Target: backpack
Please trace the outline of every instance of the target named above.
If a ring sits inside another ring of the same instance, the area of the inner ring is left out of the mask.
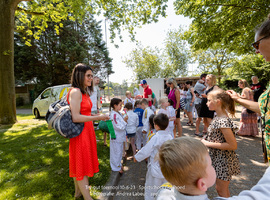
[[[67,100],[68,98],[69,93],[61,99],[55,102],[50,105],[46,115],[45,118],[48,124],[48,129],[54,128],[58,134],[59,133],[62,136],[66,138],[73,138],[81,134],[82,131],[84,127],[84,123],[75,123],[72,121],[72,117],[70,109],[70,106]]]

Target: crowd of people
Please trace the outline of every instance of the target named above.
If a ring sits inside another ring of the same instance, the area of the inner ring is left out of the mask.
[[[71,83],[72,88],[67,95],[68,102],[70,106],[73,122],[84,122],[85,126],[81,134],[74,138],[70,139],[69,148],[69,174],[74,180],[76,198],[82,195],[84,199],[91,199],[88,178],[99,172],[95,132],[93,126],[93,121],[101,120],[105,121],[111,119],[116,137],[110,139],[110,165],[112,170],[123,174],[122,158],[125,154],[125,142],[130,141],[132,149],[134,162],[140,162],[144,160],[148,162],[145,186],[145,199],[208,199],[206,193],[207,189],[215,184],[219,197],[214,199],[269,199],[270,193],[270,171],[269,167],[261,180],[250,190],[244,191],[237,196],[230,197],[229,184],[232,176],[240,173],[240,162],[235,152],[237,148],[235,134],[256,136],[258,134],[257,125],[258,114],[260,114],[265,125],[267,155],[269,162],[270,137],[269,90],[259,83],[257,77],[252,77],[253,84],[249,87],[246,80],[240,79],[238,85],[242,90],[242,94],[237,94],[234,90],[224,91],[216,85],[216,77],[211,74],[203,74],[193,88],[192,82],[188,81],[179,88],[174,78],[168,79],[166,83],[168,87],[167,96],[159,100],[159,109],[157,109],[157,100],[146,80],[141,80],[140,85],[144,91],[142,96],[135,89],[133,96],[131,92],[127,91],[125,100],[113,98],[110,103],[110,115],[103,115],[98,113],[98,92],[93,83],[93,73],[92,68],[84,64],[77,64],[72,72]],[[256,32],[254,47],[257,53],[262,54],[268,63],[270,59],[270,19],[267,19]],[[196,120],[196,130],[194,134],[204,138],[200,140],[189,137],[182,137],[182,129],[180,117],[181,106],[189,119],[188,126],[193,126],[193,112],[196,111],[198,116]],[[235,114],[235,101],[243,106],[239,131],[230,116]],[[204,131],[200,133],[199,126],[202,119],[204,124]],[[95,99],[90,101],[90,96]]]

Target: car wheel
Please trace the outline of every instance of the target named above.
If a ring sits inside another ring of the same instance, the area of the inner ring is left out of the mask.
[[[40,118],[40,114],[37,108],[34,109],[34,114],[36,119]]]

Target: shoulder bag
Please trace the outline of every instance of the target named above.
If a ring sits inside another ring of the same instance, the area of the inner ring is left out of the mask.
[[[82,131],[84,127],[84,123],[75,123],[72,121],[72,117],[71,113],[70,106],[67,100],[70,92],[60,100],[57,101],[51,104],[48,110],[45,118],[48,124],[48,129],[54,128],[58,134],[59,133],[62,136],[66,138],[73,138],[81,134]]]

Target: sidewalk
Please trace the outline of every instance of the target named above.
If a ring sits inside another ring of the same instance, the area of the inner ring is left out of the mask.
[[[238,148],[237,153],[239,157],[241,164],[241,175],[233,177],[229,187],[230,187],[231,196],[240,194],[239,193],[243,190],[249,189],[259,181],[268,166],[268,164],[263,163],[261,140],[260,135],[254,138],[248,137],[237,136]],[[115,196],[110,199],[120,200],[129,199],[139,200],[143,200],[144,187],[146,170],[147,168],[145,162],[138,163],[134,163],[131,159],[126,160],[125,173],[121,176],[117,186],[117,190],[113,192]],[[181,120],[183,128],[183,135],[193,137],[200,139],[200,138],[194,135],[195,127],[186,126],[187,118],[183,118],[183,114],[181,111]],[[214,185],[213,187],[209,189],[207,193],[210,199],[218,195],[217,194]],[[241,112],[238,110],[235,121],[239,124]],[[203,128],[201,122],[201,130]]]

